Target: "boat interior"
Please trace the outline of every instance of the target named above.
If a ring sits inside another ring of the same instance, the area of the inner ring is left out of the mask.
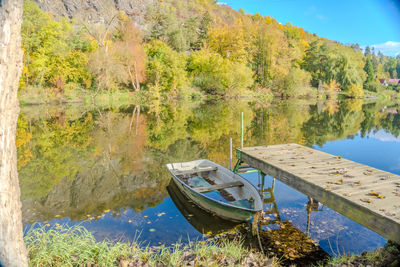
[[[242,208],[250,209],[254,209],[254,197],[251,191],[245,188],[244,183],[237,179],[237,175],[229,171],[227,172],[225,169],[221,170],[216,166],[192,166],[188,168],[181,168],[174,166],[173,172],[177,178],[196,191],[208,197],[218,201]]]

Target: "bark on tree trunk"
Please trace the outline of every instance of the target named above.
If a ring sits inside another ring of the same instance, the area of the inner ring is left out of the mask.
[[[17,94],[19,79],[21,75],[22,65],[21,30],[23,0],[0,0],[0,265],[7,266],[28,266],[26,250],[23,240],[20,189],[18,179],[17,166],[16,147],[15,143],[16,137],[16,128],[19,109]]]

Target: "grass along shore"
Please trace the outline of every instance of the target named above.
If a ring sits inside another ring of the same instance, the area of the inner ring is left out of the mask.
[[[105,241],[97,242],[92,233],[88,232],[83,226],[59,226],[48,227],[36,225],[26,232],[24,240],[27,248],[30,266],[119,266],[123,267],[132,266],[223,266],[279,266],[278,262],[274,259],[265,258],[263,254],[246,249],[240,241],[236,240],[232,241],[210,242],[205,241],[189,242],[189,244],[177,244],[171,247],[142,247],[136,242],[128,243]]]
[[[58,225],[48,227],[36,224],[25,233],[24,240],[27,248],[30,266],[84,266],[88,267],[101,266],[119,266],[123,267],[136,266],[249,266],[297,266],[276,258],[269,258],[260,252],[246,247],[239,239],[232,240],[204,241],[189,242],[188,244],[176,244],[170,247],[159,246],[155,247],[146,247],[137,242],[128,243],[105,240],[100,242],[96,241],[93,234],[81,226],[77,225],[71,227]],[[346,255],[314,263],[312,266],[385,266],[394,267],[400,265],[400,246],[389,241],[386,246],[371,252],[365,252],[360,255]]]

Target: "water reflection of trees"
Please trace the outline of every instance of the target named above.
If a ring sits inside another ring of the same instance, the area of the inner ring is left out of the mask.
[[[229,157],[229,138],[233,138],[234,145],[240,144],[240,112],[244,112],[245,122],[245,146],[295,142],[308,145],[322,145],[327,141],[347,138],[360,133],[364,136],[382,129],[396,136],[400,134],[400,116],[396,114],[397,106],[381,102],[364,103],[360,100],[319,102],[312,100],[292,100],[275,100],[271,103],[240,101],[216,101],[194,104],[187,102],[175,102],[163,103],[159,100],[144,105],[119,108],[100,109],[75,106],[63,107],[40,107],[41,112],[37,113],[29,107],[23,109],[19,120],[17,141],[21,188],[25,207],[25,216],[33,220],[40,219],[47,219],[64,211],[64,215],[79,219],[83,219],[87,213],[100,214],[106,209],[132,208],[138,211],[160,203],[167,194],[165,188],[169,181],[169,176],[164,167],[165,163],[207,158],[228,167]],[[41,211],[27,213],[32,206],[37,204]]]

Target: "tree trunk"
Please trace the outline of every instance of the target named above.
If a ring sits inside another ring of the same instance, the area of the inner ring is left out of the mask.
[[[17,95],[18,85],[22,69],[21,28],[23,0],[0,0],[0,264],[7,267],[12,266],[28,266],[26,250],[23,242],[22,221],[20,194],[17,169],[17,161],[15,139],[16,141],[16,127],[19,110]]]

